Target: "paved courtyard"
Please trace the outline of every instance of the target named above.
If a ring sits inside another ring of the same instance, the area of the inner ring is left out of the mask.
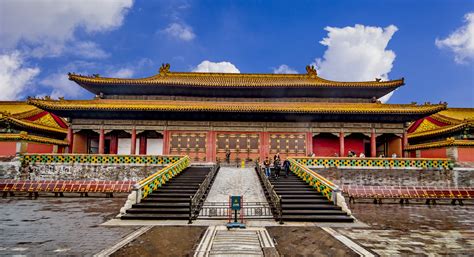
[[[66,198],[41,197],[36,200],[31,200],[21,197],[0,199],[0,234],[2,238],[0,245],[0,255],[74,255],[78,256],[94,254],[115,244],[127,235],[138,228],[133,226],[113,227],[98,226],[103,222],[115,216],[126,198]]]
[[[433,255],[471,255],[474,251],[474,206],[459,206],[443,205],[429,206],[421,204],[404,206],[396,204],[387,204],[377,205],[373,204],[357,203],[350,206],[356,218],[370,226],[369,228],[335,228],[338,232],[350,238],[367,249],[383,256],[400,255],[416,255],[420,256]]]

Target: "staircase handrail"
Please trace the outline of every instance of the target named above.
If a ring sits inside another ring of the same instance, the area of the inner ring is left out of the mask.
[[[316,188],[320,192],[330,200],[334,201],[336,204],[335,192],[339,192],[341,191],[338,186],[334,184],[334,183],[315,172],[291,158],[289,158],[290,164],[290,170],[308,183]],[[315,185],[312,181],[316,181]]]
[[[287,158],[290,162],[290,170],[294,173],[301,178],[311,186],[315,188],[319,192],[320,192],[330,200],[332,201],[334,205],[341,207],[342,210],[351,215],[351,211],[348,207],[344,197],[340,188],[332,182],[324,177],[301,164],[292,158]]]
[[[162,169],[135,184],[132,191],[129,195],[123,207],[122,207],[118,216],[119,217],[126,213],[127,210],[131,208],[133,204],[140,203],[143,198],[145,198],[155,190],[160,187],[172,178],[180,173],[190,165],[190,159],[187,155],[180,158],[180,159],[175,162],[171,163]]]
[[[159,187],[165,183],[185,169],[190,165],[190,158],[186,155],[177,161],[168,165],[167,166],[135,184],[134,186],[134,190],[137,191],[137,199],[136,203],[138,203],[147,196]]]
[[[201,199],[210,184],[216,173],[219,169],[221,164],[217,164],[212,166],[211,172],[208,173],[205,178],[203,182],[199,184],[199,188],[193,196],[190,196],[189,209],[189,219],[188,223],[191,224],[193,219],[195,219],[199,212],[198,212],[201,205]]]
[[[303,165],[309,166],[326,167],[340,167],[349,168],[353,167],[390,168],[412,168],[421,169],[425,168],[444,169],[453,169],[454,163],[451,159],[447,158],[410,158],[398,157],[396,158],[386,157],[314,157],[288,157]]]
[[[261,168],[261,167],[257,161],[256,164],[257,173],[263,183],[265,189],[268,193],[270,198],[270,204],[273,208],[271,209],[274,210],[274,218],[282,224],[283,224],[282,213],[281,198],[277,193],[274,188],[274,187],[264,173]]]

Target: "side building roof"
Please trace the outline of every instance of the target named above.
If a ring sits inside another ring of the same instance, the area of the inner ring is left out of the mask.
[[[409,132],[408,137],[410,139],[420,139],[425,138],[438,137],[443,135],[447,135],[454,132],[474,127],[474,108],[449,108],[439,112],[426,117],[420,119],[411,124],[407,131]]]
[[[43,110],[33,105],[30,105],[23,101],[0,101],[0,122],[7,123],[20,128],[21,130],[28,131],[35,131],[59,134],[64,136],[67,132],[67,125],[64,120],[56,115]]]

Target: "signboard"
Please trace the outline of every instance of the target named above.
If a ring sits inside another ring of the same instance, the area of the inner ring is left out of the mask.
[[[241,208],[241,196],[231,196],[231,209],[234,210],[240,210]]]

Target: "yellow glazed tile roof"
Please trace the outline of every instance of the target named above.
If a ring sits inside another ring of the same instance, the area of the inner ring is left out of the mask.
[[[474,122],[465,122],[465,123],[450,125],[435,128],[435,129],[421,131],[419,132],[417,131],[413,133],[408,134],[408,138],[418,138],[428,136],[440,135],[456,131],[463,129],[467,127],[474,127]]]
[[[30,135],[25,132],[20,132],[22,133],[0,133],[0,141],[27,141],[31,142],[42,143],[60,145],[68,145],[68,142],[64,140],[61,140],[44,137],[34,135]]]
[[[87,100],[56,100],[28,99],[29,103],[48,110],[75,110],[118,111],[160,111],[213,112],[269,112],[292,113],[310,113],[329,114],[334,113],[345,114],[416,114],[431,113],[445,109],[446,105],[442,104],[428,105],[398,104],[362,103],[334,103],[312,102],[258,102],[190,101],[156,100],[111,100],[107,99]]]
[[[178,86],[217,87],[240,87],[244,88],[251,87],[385,87],[398,87],[404,85],[404,79],[385,81],[376,80],[372,81],[354,82],[341,82],[328,80],[318,77],[315,69],[311,67],[307,67],[307,74],[255,74],[233,73],[208,73],[186,72],[169,72],[169,65],[163,65],[160,69],[160,73],[151,77],[134,79],[108,78],[96,76],[86,76],[73,74],[69,73],[69,79],[79,83],[83,83],[107,85],[108,84],[112,85],[123,84],[158,85],[165,86],[169,85]]]
[[[474,108],[449,108],[447,109],[442,111],[438,113],[432,115],[431,117],[439,121],[450,124],[457,124],[461,123],[465,121],[474,121]]]
[[[419,125],[414,132],[412,132],[413,134],[417,133],[426,132],[424,131],[429,131],[440,128],[441,127],[437,125],[426,119],[423,119],[423,120]]]
[[[418,144],[414,145],[410,145],[405,148],[405,150],[416,150],[420,149],[437,148],[449,146],[459,146],[474,147],[474,140],[461,140],[450,138],[448,138],[447,140],[427,143]]]
[[[53,118],[49,113],[35,120],[29,120],[27,119],[41,113],[44,113],[45,111],[33,105],[28,104],[27,102],[13,101],[0,101],[0,121],[7,121],[17,125],[24,128],[42,130],[40,131],[45,131],[63,133],[67,133],[67,129],[61,127]]]
[[[59,127],[60,126],[49,126],[38,123],[32,122],[32,121],[17,119],[12,117],[4,116],[2,117],[1,113],[0,115],[0,121],[7,121],[19,126],[25,128],[35,129],[45,131],[67,134],[67,129]]]
[[[14,116],[28,114],[26,115],[30,115],[27,117],[33,116],[33,115],[43,111],[32,105],[27,104],[26,102],[18,101],[0,101],[0,113],[7,113]]]

